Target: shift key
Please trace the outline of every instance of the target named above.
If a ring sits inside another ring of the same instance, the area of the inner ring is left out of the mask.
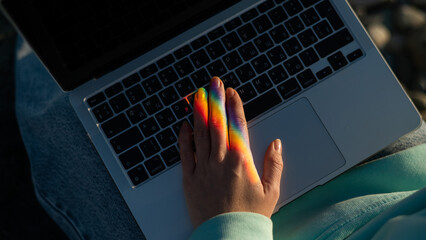
[[[281,103],[281,99],[276,90],[274,89],[273,89],[268,92],[264,94],[252,101],[244,105],[246,120],[249,121],[254,118],[270,109],[275,106]]]
[[[323,58],[336,51],[337,50],[350,43],[354,40],[349,31],[345,28],[334,34],[322,41],[315,45],[315,48],[321,57]]]
[[[114,138],[110,141],[111,144],[117,154],[118,154],[128,149],[134,145],[138,144],[139,142],[143,140],[142,134],[140,132],[137,127],[134,127]]]

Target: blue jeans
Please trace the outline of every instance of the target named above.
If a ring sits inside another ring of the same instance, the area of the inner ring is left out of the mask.
[[[92,144],[68,100],[67,94],[62,92],[58,86],[40,63],[33,53],[26,51],[25,45],[20,39],[17,45],[16,78],[16,111],[22,137],[30,159],[33,183],[37,197],[43,207],[53,219],[71,239],[144,239],[143,234],[140,230]],[[379,153],[376,157],[383,156],[422,143],[426,142],[426,127],[424,123],[423,127]]]

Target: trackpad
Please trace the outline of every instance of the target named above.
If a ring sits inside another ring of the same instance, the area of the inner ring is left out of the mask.
[[[264,154],[269,144],[275,139],[280,138],[283,144],[283,151],[284,169],[281,181],[281,195],[278,203],[285,201],[301,191],[310,189],[312,187],[323,178],[345,164],[345,160],[320,120],[309,102],[306,98],[303,98],[279,111],[266,119],[254,125],[249,127],[250,141],[251,147],[256,166],[260,176],[262,176]]]

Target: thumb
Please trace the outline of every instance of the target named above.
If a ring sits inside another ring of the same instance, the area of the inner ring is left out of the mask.
[[[265,154],[264,161],[264,167],[262,179],[262,182],[264,189],[265,194],[271,193],[274,194],[278,194],[277,198],[278,200],[280,189],[281,177],[283,168],[282,151],[282,145],[280,139],[275,139],[269,146]]]

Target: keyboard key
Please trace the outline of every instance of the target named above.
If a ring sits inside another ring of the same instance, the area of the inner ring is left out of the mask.
[[[284,10],[281,6],[279,6],[268,12],[268,16],[271,18],[272,22],[276,25],[282,22],[288,18],[288,17]]]
[[[299,82],[302,86],[304,88],[306,88],[310,86],[316,82],[318,81],[310,69],[308,69],[304,71],[297,75],[297,78]]]
[[[314,26],[313,28],[318,37],[321,39],[331,34],[333,31],[331,27],[327,22],[328,21],[324,20],[319,23],[315,25]]]
[[[174,57],[175,55],[176,59],[180,59],[190,54],[192,51],[189,45],[185,45],[174,52]]]
[[[174,146],[172,146],[161,153],[161,156],[163,160],[166,164],[168,166],[170,166],[180,161],[179,153],[178,149]]]
[[[321,80],[328,76],[332,74],[332,69],[329,67],[327,67],[323,69],[316,73],[316,76],[319,77],[317,78]]]
[[[119,156],[120,161],[126,170],[130,168],[143,161],[144,159],[140,151],[137,147],[135,147],[133,148]]]
[[[206,53],[204,49],[200,49],[200,50],[191,55],[190,58],[196,68],[199,68],[205,65],[210,62],[210,60]]]
[[[87,99],[87,104],[91,107],[93,107],[106,100],[106,98],[103,92],[101,92]]]
[[[101,127],[107,137],[110,138],[124,130],[130,127],[130,124],[124,114],[121,114],[117,116],[106,122],[101,125]]]
[[[145,116],[147,116],[145,112],[140,104],[139,104],[135,106],[126,111],[126,113],[132,124],[135,124],[141,121],[147,117]]]
[[[204,68],[196,72],[191,75],[191,78],[192,80],[195,84],[197,88],[203,87],[205,85],[209,83],[211,78],[210,76]]]
[[[180,129],[184,121],[188,121],[186,119],[184,120],[182,120],[174,124],[173,127],[172,127],[177,136],[179,136],[180,132]]]
[[[143,102],[144,107],[148,114],[151,115],[158,111],[162,109],[163,105],[162,104],[156,95],[153,96],[149,98],[144,101]]]
[[[233,19],[228,22],[224,25],[227,31],[231,31],[242,25],[242,22],[240,18],[238,17],[237,17]]]
[[[307,29],[309,30],[304,31],[298,35],[298,38],[299,40],[305,48],[313,44],[318,40],[317,38],[311,29]]]
[[[226,52],[224,48],[219,40],[217,40],[217,41],[207,46],[206,49],[209,55],[212,59],[215,59],[221,56]]]
[[[148,158],[161,151],[161,149],[159,145],[154,137],[152,137],[147,140],[143,142],[139,145],[141,149],[145,156],[146,157]]]
[[[160,129],[158,125],[153,117],[151,117],[140,124],[139,126],[143,133],[145,137],[148,137],[159,131]]]
[[[186,99],[182,99],[182,100],[178,102],[173,105],[172,104],[172,109],[177,118],[180,119],[186,116],[191,113],[192,113],[192,110],[187,100]]]
[[[154,75],[147,79],[143,81],[142,80],[142,85],[148,95],[151,95],[158,91],[162,88],[162,86],[160,82],[157,77],[157,76]]]
[[[238,93],[241,98],[241,99],[244,103],[252,99],[257,96],[257,94],[251,83],[248,83],[239,88],[237,90]]]
[[[140,101],[146,97],[145,93],[143,92],[142,87],[138,84],[131,88],[126,91],[126,94],[131,103],[134,104]]]
[[[137,73],[136,73],[126,78],[122,81],[123,85],[127,88],[135,84],[141,80],[141,79]]]
[[[144,162],[144,164],[150,175],[153,176],[159,173],[165,169],[165,167],[160,157],[158,156],[156,156]]]
[[[236,70],[236,73],[242,83],[244,83],[251,79],[256,75],[252,67],[247,63]]]
[[[253,81],[254,86],[259,93],[262,93],[269,89],[273,86],[272,82],[271,82],[266,74],[264,74],[255,79]]]
[[[231,72],[220,79],[223,81],[225,88],[225,89],[229,87],[234,88],[238,87],[240,84],[239,80],[233,72]]]
[[[283,4],[285,9],[290,16],[292,16],[298,13],[303,10],[303,8],[299,2],[297,1],[299,0],[290,0]]]
[[[197,39],[192,42],[191,43],[192,48],[195,50],[196,50],[206,45],[209,41],[206,36],[203,36]]]
[[[257,34],[255,30],[251,24],[249,23],[239,28],[237,31],[241,39],[245,42],[250,40],[254,38]]]
[[[166,126],[170,125],[175,122],[176,119],[173,114],[169,108],[166,109],[160,112],[155,115],[157,121],[160,125],[163,128],[168,127]]]
[[[209,72],[210,76],[216,76],[220,77],[225,74],[226,74],[227,71],[224,65],[221,60],[216,60],[216,61],[208,65],[207,64],[207,69]]]
[[[174,57],[170,54],[166,56],[157,61],[157,65],[161,68],[164,68],[169,65],[173,63],[174,63],[175,60]]]
[[[178,100],[179,98],[179,96],[176,91],[172,86],[169,87],[159,93],[160,98],[165,106],[169,105],[174,102]]]
[[[238,49],[239,52],[242,57],[245,61],[247,61],[258,55],[258,52],[253,44],[254,43],[249,42]]]
[[[317,10],[321,17],[325,18],[329,21],[332,26],[334,30],[337,30],[344,26],[343,22],[342,21],[337,13],[334,9],[331,4],[328,0],[324,1],[315,6],[316,10]]]
[[[321,0],[300,0],[305,8],[306,8],[320,1]]]
[[[347,59],[351,62],[352,62],[361,57],[362,55],[363,57],[363,54],[361,50],[362,49],[358,49],[353,52],[347,55]]]
[[[156,135],[156,138],[160,144],[162,148],[165,148],[175,143],[176,143],[177,140],[174,134],[170,128],[167,129],[161,132]]]
[[[242,14],[241,17],[242,18],[244,22],[246,22],[252,19],[253,19],[258,16],[258,14],[257,10],[254,8]]]
[[[263,13],[272,8],[275,6],[274,2],[272,0],[268,0],[262,3],[263,4],[258,5],[257,9],[258,9],[260,13]]]
[[[285,25],[287,29],[290,33],[294,35],[298,33],[304,29],[306,29],[305,28],[302,22],[298,16],[295,17],[291,19],[286,22],[285,21]]]
[[[135,186],[143,182],[149,178],[147,173],[143,166],[141,165],[138,166],[128,172],[129,178],[130,178],[132,182]]]
[[[251,61],[251,63],[257,74],[260,74],[264,72],[270,68],[271,68],[271,64],[270,63],[264,54],[260,56]]]
[[[320,60],[318,56],[313,49],[314,48],[310,48],[300,53],[299,56],[302,61],[306,67],[310,66]]]
[[[349,31],[345,28],[336,33],[332,35],[326,39],[320,42],[315,45],[315,48],[321,57],[323,58],[337,50],[348,44],[354,40]]]
[[[284,65],[287,71],[290,75],[293,75],[303,70],[303,66],[299,59],[296,56],[290,59],[285,62],[284,61]]]
[[[178,77],[176,73],[173,69],[172,67],[169,67],[159,73],[158,76],[163,84],[165,86],[166,86],[178,80]]]
[[[280,25],[272,29],[269,33],[276,44],[278,44],[285,40],[289,37],[289,35],[285,29],[283,25]]]
[[[176,63],[174,66],[180,77],[184,77],[184,76],[193,72],[194,68],[188,58],[186,58]]]
[[[272,27],[272,24],[266,15],[263,15],[259,17],[252,22],[254,26],[258,33],[262,33],[266,31]]]
[[[111,106],[115,113],[118,113],[122,111],[128,107],[129,107],[129,103],[125,97],[124,94],[120,94],[110,100],[109,102]]]
[[[340,69],[348,64],[348,62],[343,54],[340,51],[336,53],[327,58],[328,61],[332,67],[334,71],[336,71]]]
[[[311,8],[301,13],[300,16],[301,17],[303,22],[304,22],[306,26],[310,26],[314,24],[320,20],[319,16],[313,8]]]
[[[235,50],[230,53],[224,56],[222,59],[225,64],[228,68],[230,70],[231,70],[237,67],[242,64],[243,61],[242,60],[238,53]]]
[[[281,99],[275,89],[273,89],[250,102],[244,105],[245,116],[247,121],[249,121],[277,105],[281,103]]]
[[[276,47],[267,52],[267,54],[270,61],[271,59],[272,64],[275,65],[282,62],[283,61],[287,58],[286,55],[283,50],[280,46],[276,46]]]
[[[222,41],[228,51],[230,51],[237,47],[241,45],[241,41],[237,35],[236,32],[233,32],[229,34],[222,38]]]
[[[140,132],[137,127],[134,127],[114,138],[110,140],[110,142],[115,152],[118,154],[128,149],[132,146],[138,143],[143,140],[143,138]]]
[[[101,123],[109,118],[113,116],[113,113],[111,109],[108,104],[109,103],[104,103],[93,109],[93,113],[95,116],[98,122]]]
[[[301,51],[302,49],[302,47],[296,38],[297,37],[294,37],[290,39],[283,43],[283,45],[282,45],[284,49],[289,56],[291,56]]]
[[[213,41],[222,36],[225,34],[225,29],[221,26],[213,30],[207,34],[211,41]]]
[[[288,80],[282,84],[278,86],[278,90],[283,98],[286,99],[287,99],[293,96],[302,90],[301,89],[295,78],[291,78],[293,79]]]
[[[105,90],[105,94],[109,97],[111,97],[115,95],[123,90],[123,87],[120,82],[117,83],[109,87]]]
[[[288,75],[282,66],[279,65],[268,72],[268,74],[271,80],[276,84],[280,83],[285,80],[289,77]]]
[[[140,71],[141,76],[144,78],[145,78],[157,72],[158,70],[157,66],[154,64],[152,64],[144,68]]]
[[[175,86],[181,97],[185,97],[189,94],[195,91],[196,90],[193,84],[189,78],[187,77],[177,82]]]
[[[266,33],[262,35],[254,40],[254,42],[256,46],[259,50],[261,52],[263,52],[267,50],[273,46],[274,46],[274,44],[269,36]]]

